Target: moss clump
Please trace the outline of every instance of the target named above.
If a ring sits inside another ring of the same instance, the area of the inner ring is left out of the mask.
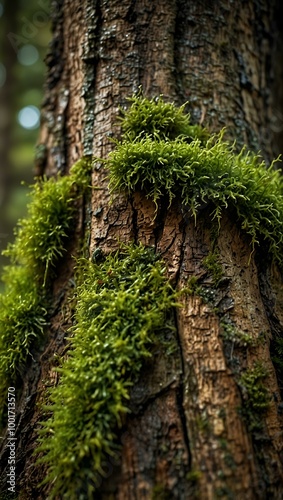
[[[87,160],[82,160],[73,166],[69,176],[40,181],[35,184],[31,193],[31,200],[29,205],[27,218],[19,221],[15,234],[15,242],[3,253],[11,258],[11,264],[4,269],[3,281],[6,285],[5,292],[0,298],[0,400],[5,403],[6,398],[5,393],[7,386],[15,384],[30,354],[32,349],[36,347],[38,339],[42,337],[43,330],[47,320],[47,281],[52,267],[63,253],[66,240],[75,208],[75,198],[82,193],[89,181],[89,171],[92,163]]]
[[[191,471],[187,473],[186,478],[189,481],[194,484],[194,483],[198,483],[202,476],[202,472],[199,470],[192,469]]]
[[[185,135],[174,138],[169,127],[170,120],[164,112],[164,126],[158,128],[158,110],[168,106],[177,117],[182,116],[183,108],[173,111],[175,106],[135,97],[132,106],[122,120],[122,128],[125,133],[121,141],[116,143],[116,149],[110,154],[106,163],[110,173],[110,191],[130,194],[137,190],[141,190],[157,204],[162,197],[167,196],[170,204],[175,197],[196,217],[199,209],[208,204],[212,205],[211,216],[220,222],[223,209],[232,208],[237,216],[243,230],[251,236],[252,246],[264,240],[268,249],[279,263],[283,265],[283,179],[279,172],[274,169],[273,164],[268,168],[258,155],[252,154],[244,149],[237,155],[234,147],[223,140],[223,132],[202,143],[199,138],[193,137],[189,142]]]
[[[186,287],[182,289],[182,291],[184,294],[193,295],[198,294],[200,288],[201,288],[199,284],[198,283],[199,280],[198,277],[193,275],[189,278],[188,278]]]
[[[241,347],[247,347],[256,345],[259,341],[255,339],[249,334],[240,330],[230,321],[222,319],[220,323],[221,329],[221,334],[224,340],[231,342],[234,345]]]
[[[151,495],[151,500],[169,500],[172,498],[172,494],[171,493],[166,487],[161,484],[157,484],[153,487]]]
[[[60,494],[62,498],[75,499],[81,494],[90,498],[101,477],[109,454],[113,455],[117,449],[116,440],[116,429],[121,425],[123,416],[128,410],[129,391],[141,369],[143,360],[150,356],[150,345],[156,340],[155,333],[165,327],[167,311],[175,304],[176,297],[166,278],[164,265],[151,250],[143,247],[131,245],[104,259],[100,256],[99,263],[86,261],[80,271],[81,283],[77,289],[77,304],[69,357],[60,370],[61,376],[59,385],[52,390],[51,403],[52,416],[43,425],[40,450],[46,453],[41,460],[49,465],[49,473],[46,481],[54,482],[53,495]]]
[[[205,141],[208,139],[208,132],[203,128],[197,125],[190,124],[190,115],[185,113],[185,104],[178,109],[173,103],[165,103],[162,96],[150,100],[140,95],[136,95],[127,100],[132,103],[130,108],[127,110],[120,109],[122,116],[120,117],[122,129],[127,140],[132,141],[138,137],[140,139],[147,135],[151,136],[156,139],[169,139],[173,140],[180,136],[184,136],[187,140],[195,138]]]
[[[200,284],[200,278],[199,278],[195,276],[191,276],[187,281],[187,286],[182,289],[182,294],[195,295],[201,297],[204,303],[210,304],[210,306],[214,306],[215,299],[216,295],[216,291],[215,287],[207,287]]]
[[[203,264],[205,268],[212,277],[213,280],[213,284],[216,288],[218,286],[223,276],[223,272],[221,264],[219,262],[219,256],[217,252],[210,252],[203,260]]]
[[[260,362],[256,362],[254,367],[246,371],[241,377],[239,381],[239,384],[243,391],[244,405],[244,414],[252,430],[259,430],[262,426],[261,418],[267,409],[270,403],[270,398],[264,382],[268,374],[266,369]]]
[[[65,240],[70,226],[70,221],[74,213],[74,201],[78,194],[89,182],[89,176],[85,176],[88,169],[86,165],[86,161],[81,160],[71,168],[70,176],[46,179],[36,182],[30,194],[31,198],[31,202],[28,206],[28,214],[26,218],[19,221],[15,233],[16,238],[14,243],[9,245],[4,254],[10,257],[12,264],[27,267],[30,269],[36,282],[40,285],[45,285],[46,278],[50,268],[63,253]]]
[[[18,226],[15,233],[16,237],[15,243],[10,245],[4,254],[10,257],[13,264],[19,265],[27,267],[32,271],[34,279],[42,285],[45,285],[46,277],[51,265],[55,263],[58,257],[61,256],[64,249],[64,243],[72,215],[73,207],[70,201],[70,178],[62,177],[56,181],[54,178],[44,181],[35,183],[31,194],[32,200],[28,207],[28,214],[27,218],[19,221]]]
[[[14,385],[24,366],[31,351],[31,346],[35,347],[39,339],[42,338],[44,328],[46,324],[46,311],[44,301],[41,300],[38,294],[38,289],[32,273],[28,268],[11,266],[6,272],[7,285],[5,295],[0,296],[0,381],[1,427],[4,423],[4,418],[7,398],[6,393],[8,386]]]

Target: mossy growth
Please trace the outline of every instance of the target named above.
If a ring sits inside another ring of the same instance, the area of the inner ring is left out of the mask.
[[[208,416],[205,414],[201,414],[203,415],[197,415],[195,419],[195,423],[199,433],[204,434],[210,434],[211,432],[211,424],[210,424]]]
[[[124,136],[127,140],[132,141],[146,136],[150,136],[155,139],[168,139],[173,140],[181,136],[188,140],[197,138],[205,143],[209,136],[208,132],[202,127],[198,125],[192,125],[190,122],[190,115],[185,113],[186,103],[178,109],[173,103],[165,102],[161,96],[151,99],[144,98],[141,94],[128,98],[131,105],[127,111],[120,107],[121,116],[119,118]]]
[[[189,481],[194,484],[199,482],[202,476],[202,472],[199,470],[193,469],[187,473],[186,478]]]
[[[186,127],[189,123],[189,117],[185,114],[184,107],[176,108],[171,104],[166,104],[161,99],[149,100],[141,96],[131,98],[132,104],[122,117],[122,129],[124,133],[121,140],[116,142],[116,148],[105,161],[110,174],[109,186],[112,193],[119,192],[130,194],[137,190],[141,190],[156,203],[156,207],[163,197],[171,202],[177,198],[196,219],[199,209],[206,205],[211,207],[211,217],[216,219],[220,223],[223,210],[229,208],[234,212],[242,228],[251,238],[252,248],[264,241],[267,249],[282,267],[283,261],[283,180],[281,174],[274,167],[274,162],[268,167],[260,157],[244,149],[237,154],[234,146],[225,141],[223,131],[205,141],[201,140],[198,133],[186,135]],[[175,122],[176,132],[170,131]]]
[[[193,275],[187,281],[187,285],[182,290],[184,294],[193,295],[198,294],[199,291],[201,287],[200,286],[198,283],[198,281],[199,281],[197,276]]]
[[[24,219],[20,220],[15,231],[15,242],[9,245],[4,254],[10,258],[11,263],[4,268],[3,279],[6,285],[5,291],[0,297],[0,401],[5,404],[6,397],[5,393],[8,386],[15,384],[33,348],[36,347],[38,341],[42,336],[44,328],[47,322],[47,304],[48,280],[52,268],[63,253],[75,208],[75,198],[81,194],[89,183],[89,175],[91,163],[88,159],[84,159],[73,165],[69,176],[39,180],[34,185],[30,195],[31,200],[28,206],[28,216]]]
[[[69,176],[39,180],[34,185],[30,194],[31,200],[27,210],[28,214],[26,218],[19,221],[15,233],[15,242],[9,245],[7,249],[3,253],[11,259],[11,263],[17,266],[23,266],[30,269],[33,274],[34,280],[40,285],[45,285],[46,279],[48,272],[62,254],[64,250],[64,244],[73,214],[75,209],[74,200],[77,196],[89,183],[89,171],[88,166],[92,164],[84,160],[80,160],[71,169]]]
[[[79,284],[76,291],[77,304],[69,354],[68,358],[60,370],[61,376],[59,384],[52,390],[50,398],[51,403],[46,411],[52,411],[52,415],[43,425],[40,438],[41,444],[38,451],[45,452],[40,461],[48,464],[49,472],[46,481],[53,484],[52,498],[60,493],[60,498],[77,499],[82,495],[89,499],[103,476],[108,456],[114,455],[117,450],[117,430],[122,425],[123,417],[128,411],[129,392],[139,373],[144,359],[151,356],[150,345],[156,341],[156,332],[165,328],[169,311],[176,303],[176,294],[168,283],[163,262],[157,258],[153,251],[142,246],[129,245],[121,247],[120,251],[105,258],[100,254],[99,261],[82,261],[79,266]]]
[[[210,252],[203,260],[203,265],[204,267],[212,277],[213,283],[213,284],[216,288],[219,284],[223,276],[223,272],[222,267],[219,261],[219,254],[216,252]]]
[[[256,362],[253,367],[249,369],[240,376],[239,384],[242,389],[244,402],[243,413],[247,420],[251,430],[260,430],[262,426],[262,416],[266,411],[270,403],[270,396],[264,382],[268,374],[267,370],[262,363]]]
[[[171,492],[163,485],[161,484],[156,484],[153,488],[150,500],[171,500],[172,496]]]
[[[258,339],[254,339],[250,334],[243,331],[237,328],[235,324],[231,320],[227,320],[223,318],[220,323],[221,331],[221,335],[225,341],[230,341],[233,345],[246,348],[246,347],[255,346],[259,341]]]
[[[182,294],[195,295],[196,295],[202,298],[203,302],[209,304],[210,306],[214,306],[215,299],[216,295],[216,290],[215,286],[211,287],[209,287],[205,286],[200,283],[201,278],[199,278],[196,276],[191,276],[187,281],[187,285],[182,290]],[[217,309],[214,308],[214,312],[217,312]]]

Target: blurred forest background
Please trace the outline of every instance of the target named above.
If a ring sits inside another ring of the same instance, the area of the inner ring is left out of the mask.
[[[43,97],[43,88],[46,70],[44,60],[51,37],[51,31],[48,0],[31,0],[27,2],[23,0],[0,0],[0,252],[5,249],[9,241],[13,241],[13,230],[18,220],[26,215],[27,196],[29,185],[33,182],[34,174],[33,164],[36,144],[40,122],[40,108]],[[0,255],[0,276],[7,259]],[[0,291],[3,285],[0,281]]]

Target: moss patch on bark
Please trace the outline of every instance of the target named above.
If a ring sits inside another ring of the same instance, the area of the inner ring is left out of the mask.
[[[123,417],[128,411],[129,391],[140,372],[144,359],[151,356],[151,345],[157,341],[156,332],[165,328],[168,311],[176,304],[176,294],[168,283],[163,262],[155,255],[153,251],[142,246],[128,245],[113,255],[100,256],[99,263],[87,261],[80,263],[79,279],[81,284],[77,288],[75,322],[72,332],[69,357],[60,370],[61,376],[59,384],[51,392],[51,405],[46,409],[52,412],[52,416],[43,424],[40,451],[45,452],[40,461],[48,464],[50,470],[45,482],[54,482],[51,498],[59,494],[64,498],[77,499],[81,494],[85,498],[92,498],[93,491],[98,487],[107,469],[107,460],[117,452],[117,430],[122,425]]]
[[[283,180],[281,174],[274,167],[274,162],[268,167],[259,155],[249,152],[245,148],[237,155],[234,146],[224,141],[224,131],[204,140],[198,128],[189,129],[189,116],[185,114],[184,107],[178,108],[163,102],[162,98],[149,100],[142,97],[135,97],[130,108],[121,117],[124,134],[121,140],[116,142],[116,148],[109,156],[105,163],[110,173],[109,187],[112,192],[122,192],[130,194],[137,190],[143,191],[147,197],[152,198],[157,206],[159,201],[166,196],[170,204],[174,198],[179,199],[184,209],[196,218],[199,210],[211,204],[211,217],[217,219],[220,225],[222,211],[228,208],[232,209],[242,228],[251,238],[252,250],[258,245],[264,243],[270,253],[282,268],[283,262]]]
[[[15,242],[9,245],[4,254],[10,258],[10,263],[4,270],[3,279],[6,285],[5,291],[0,297],[0,400],[3,413],[5,414],[6,390],[9,385],[15,385],[20,378],[33,349],[37,348],[43,336],[44,329],[47,323],[48,293],[48,281],[58,258],[63,255],[66,243],[75,212],[75,199],[80,196],[89,184],[89,175],[92,162],[84,159],[73,165],[69,176],[40,180],[36,182],[31,191],[27,217],[19,221],[18,225],[15,231]]]

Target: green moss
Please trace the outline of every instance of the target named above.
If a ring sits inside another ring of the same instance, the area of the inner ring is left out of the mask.
[[[161,484],[156,484],[153,489],[152,491],[151,500],[171,500],[172,496],[170,492],[166,487]]]
[[[257,340],[253,339],[251,335],[238,329],[231,321],[225,320],[223,319],[220,323],[221,330],[221,334],[224,340],[229,341],[236,345],[240,347],[247,347],[252,346],[257,344]]]
[[[122,192],[130,194],[137,190],[143,191],[158,204],[162,197],[168,197],[170,204],[174,198],[178,198],[191,214],[197,217],[198,210],[205,205],[211,205],[211,216],[220,222],[223,209],[231,208],[237,216],[242,228],[251,238],[252,247],[264,241],[269,251],[279,263],[283,265],[283,182],[281,174],[273,168],[273,164],[268,168],[258,155],[243,150],[237,155],[234,147],[223,140],[223,132],[204,142],[194,136],[189,142],[184,135],[176,137],[178,133],[172,133],[169,124],[174,122],[172,114],[179,118],[183,116],[183,108],[177,109],[171,104],[165,104],[161,101],[148,100],[140,97],[135,97],[131,106],[122,119],[122,128],[125,133],[121,141],[116,143],[116,149],[110,154],[106,163],[110,173],[110,180],[109,184],[111,192]],[[163,125],[158,126],[158,119]]]
[[[28,214],[26,218],[19,221],[15,233],[15,242],[9,245],[7,249],[3,253],[11,259],[12,264],[28,267],[33,274],[34,280],[40,285],[45,285],[46,278],[49,270],[63,253],[65,240],[70,227],[70,222],[74,214],[75,206],[74,200],[89,183],[89,170],[90,162],[83,160],[79,160],[71,169],[69,176],[40,180],[36,182],[30,194],[31,201],[28,207]]]
[[[148,135],[159,140],[166,138],[173,140],[177,137],[183,136],[187,139],[197,138],[204,141],[208,139],[208,132],[203,128],[197,125],[190,124],[190,116],[184,112],[186,104],[178,108],[172,103],[165,103],[162,96],[149,100],[141,95],[136,95],[127,100],[132,103],[130,108],[127,110],[120,108],[121,114],[120,120],[124,136],[127,140],[132,141],[137,138],[141,138]]]
[[[217,308],[214,307],[216,295],[216,287],[208,287],[204,286],[199,283],[200,280],[201,279],[195,276],[191,276],[187,281],[187,286],[182,289],[181,294],[184,295],[188,294],[189,295],[194,295],[198,296],[202,299],[204,303],[208,304],[212,307],[216,315],[218,312]]]
[[[47,322],[48,290],[47,282],[52,268],[64,251],[66,241],[75,210],[75,200],[85,189],[89,181],[90,161],[84,159],[73,166],[69,176],[37,181],[31,192],[27,218],[20,220],[15,232],[15,242],[9,245],[4,254],[10,257],[11,263],[4,270],[3,280],[6,285],[5,292],[0,298],[0,401],[5,403],[7,387],[16,383],[27,361],[32,349],[38,347],[38,341],[42,337],[44,328]]]
[[[213,284],[216,288],[217,287],[223,276],[223,272],[221,264],[219,262],[219,256],[217,252],[210,252],[203,260],[203,265],[206,270],[211,274],[213,280]]]
[[[259,430],[262,426],[262,416],[266,411],[270,403],[270,396],[264,382],[268,374],[266,369],[260,362],[256,362],[254,367],[246,371],[241,377],[239,381],[239,384],[243,391],[244,407],[244,414],[252,430]]]
[[[27,218],[19,221],[15,234],[16,238],[15,242],[8,247],[4,254],[10,257],[13,264],[25,266],[29,268],[33,274],[34,279],[42,285],[46,284],[45,283],[48,271],[52,265],[56,262],[57,258],[62,255],[64,248],[64,242],[69,226],[73,210],[73,206],[70,202],[70,178],[66,177],[61,177],[57,181],[53,178],[35,184],[31,193],[32,200],[28,207],[28,214]]]
[[[107,462],[107,456],[115,454],[117,450],[117,428],[122,425],[123,417],[128,411],[129,391],[141,370],[143,360],[151,356],[150,345],[155,342],[157,330],[165,328],[167,312],[176,303],[176,297],[166,278],[164,265],[151,250],[143,247],[130,245],[104,259],[100,256],[99,262],[84,261],[77,293],[77,304],[70,355],[60,371],[62,376],[59,385],[52,391],[50,408],[52,416],[43,426],[40,450],[46,453],[41,460],[49,465],[48,481],[54,482],[53,496],[60,492],[61,498],[76,499],[80,493],[90,496],[103,475],[104,466]]]
[[[1,334],[0,339],[0,394],[2,402],[6,398],[5,391],[7,386],[11,384],[15,381],[17,372],[18,374],[25,364],[32,345],[34,345],[36,340],[42,337],[44,327],[46,324],[46,310],[39,297],[37,287],[32,274],[28,268],[20,267],[11,267],[6,278],[9,278],[6,294],[0,297],[0,330]]]
[[[202,472],[200,470],[196,470],[192,469],[188,474],[187,472],[186,479],[189,481],[194,484],[198,483],[202,476]]]
[[[203,434],[209,434],[211,431],[211,427],[208,416],[206,415],[199,415],[195,417],[195,423],[199,432]]]
[[[200,287],[198,284],[198,278],[195,276],[191,276],[187,281],[187,285],[183,290],[182,289],[183,293],[187,293],[188,295],[192,295],[197,294],[198,291]]]

